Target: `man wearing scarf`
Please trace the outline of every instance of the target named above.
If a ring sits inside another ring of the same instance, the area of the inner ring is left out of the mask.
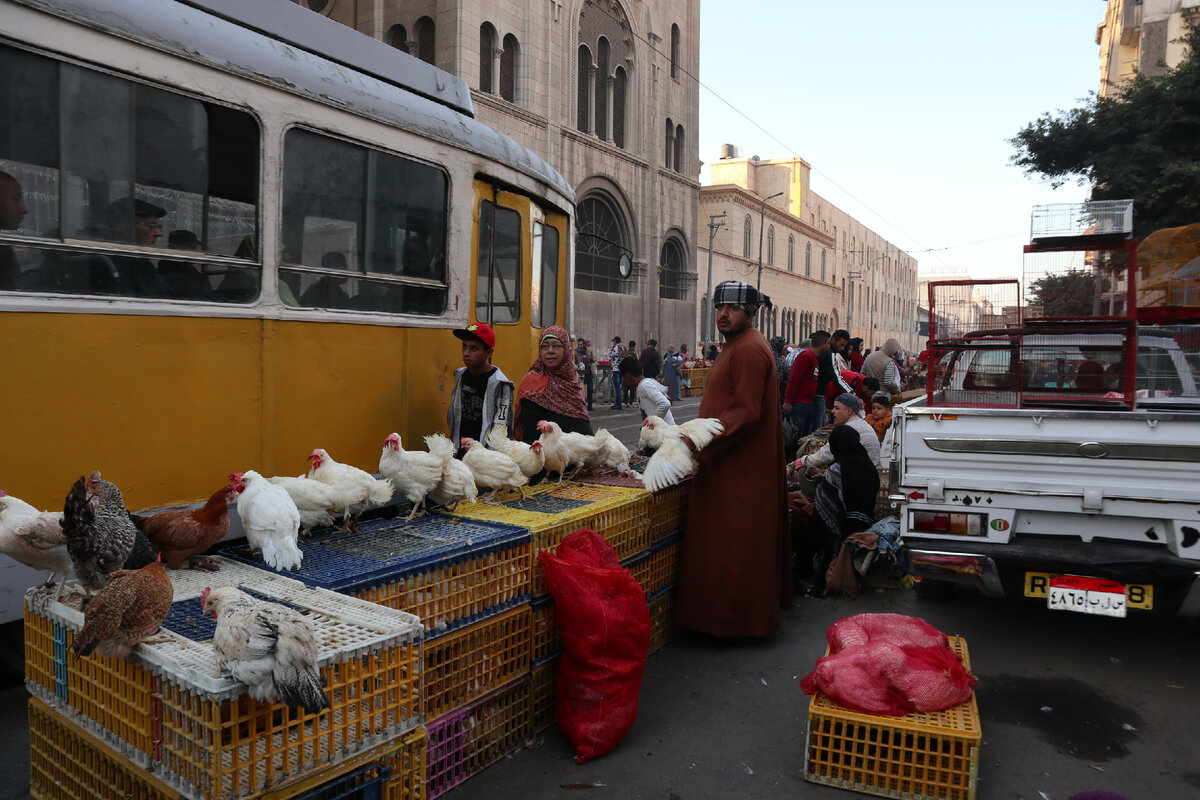
[[[754,287],[736,280],[719,283],[713,294],[717,327],[725,337],[724,349],[710,371],[698,416],[720,419],[725,431],[697,454],[699,468],[692,482],[675,621],[682,627],[722,637],[767,636],[779,628],[780,608],[790,606],[790,545],[787,534],[781,413],[775,358],[765,338],[752,325],[756,312],[771,301]]]
[[[582,382],[569,352],[569,335],[561,326],[553,325],[545,328],[540,339],[539,356],[522,379],[517,392],[515,415],[519,439],[530,444],[540,436],[536,423],[543,420],[558,423],[564,432],[575,432],[591,435],[592,431]]]

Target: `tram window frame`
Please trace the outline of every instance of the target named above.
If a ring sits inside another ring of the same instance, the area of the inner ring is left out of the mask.
[[[288,306],[429,315],[445,314],[449,291],[446,259],[449,210],[449,176],[442,167],[310,128],[294,125],[284,134],[280,275],[289,290],[283,299]]]
[[[541,328],[557,323],[557,303],[560,280],[559,263],[559,229],[543,221],[535,221],[533,226],[532,253],[531,320],[532,326]]]
[[[32,201],[27,225],[17,230],[27,240],[14,248],[18,269],[15,291],[239,303],[253,302],[260,294],[262,270],[255,251],[260,209],[259,185],[261,125],[249,112],[115,72],[3,42],[0,46],[0,63],[15,85],[42,86],[33,99],[25,89],[7,101],[20,106],[0,109],[10,123],[8,140],[0,144],[0,168],[14,175]],[[46,239],[45,244],[28,242],[29,238]],[[200,253],[223,257],[210,260]]]
[[[522,295],[523,286],[521,282],[523,259],[522,244],[522,217],[520,211],[483,198],[480,202],[478,252],[475,305],[475,318],[493,324],[515,324],[521,320]],[[497,302],[498,293],[504,298]],[[497,219],[501,224],[494,224]]]

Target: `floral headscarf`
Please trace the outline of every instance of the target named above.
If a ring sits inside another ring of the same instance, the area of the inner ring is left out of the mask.
[[[518,392],[517,403],[527,398],[548,411],[579,419],[590,420],[587,407],[582,381],[574,366],[569,347],[569,334],[561,326],[553,325],[544,329],[540,341],[544,343],[548,339],[556,339],[562,344],[565,352],[563,361],[557,368],[550,370],[545,366],[540,356],[531,366]],[[529,380],[530,375],[545,376],[545,381]]]

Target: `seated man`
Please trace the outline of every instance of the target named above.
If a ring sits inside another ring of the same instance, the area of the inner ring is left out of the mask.
[[[861,416],[862,404],[856,394],[844,393],[835,400],[832,411],[835,425],[844,424],[849,425],[858,431],[861,443],[871,460],[877,467],[881,466],[880,461],[880,442],[871,425]],[[809,467],[824,469],[835,462],[834,456],[828,443],[817,452],[803,457],[796,462],[796,468]]]

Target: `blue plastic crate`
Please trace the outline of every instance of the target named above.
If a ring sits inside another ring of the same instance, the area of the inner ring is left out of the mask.
[[[320,531],[299,544],[303,557],[300,569],[284,572],[272,570],[245,545],[222,549],[220,555],[298,580],[310,586],[324,588],[419,614],[428,629],[446,631],[528,601],[531,535],[525,528],[442,515],[431,515],[408,522],[398,519],[378,519],[361,522],[357,532]],[[420,584],[409,594],[439,597],[455,590],[450,584],[470,583],[477,579],[471,607],[442,613],[423,613],[417,601],[402,598],[410,584]],[[488,563],[471,574],[461,572],[480,560]],[[498,568],[497,561],[510,559],[515,563]]]

